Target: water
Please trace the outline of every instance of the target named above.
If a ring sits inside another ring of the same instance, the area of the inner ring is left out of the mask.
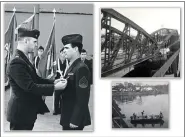
[[[134,112],[135,113],[138,115],[141,115],[141,113],[144,109],[146,115],[157,115],[161,112],[160,111],[162,112],[164,117],[163,118],[164,122],[163,125],[157,124],[153,125],[149,124],[147,124],[144,126],[145,128],[152,128],[152,126],[155,128],[168,128],[169,116],[169,111],[168,98],[168,94],[159,94],[161,95],[157,95],[139,96],[114,96],[114,98],[116,101],[118,105],[121,109],[121,113],[125,114],[128,121],[129,120],[130,122],[130,116],[132,116]],[[144,127],[141,125],[142,124],[137,124],[136,126],[137,128]]]

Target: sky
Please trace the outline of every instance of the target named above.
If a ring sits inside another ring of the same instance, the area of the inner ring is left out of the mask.
[[[120,13],[134,22],[150,34],[155,31],[161,28],[164,28],[177,29],[179,34],[180,34],[180,8],[115,8],[113,9]],[[115,20],[112,20],[111,22],[112,26],[122,31],[124,27],[124,24]]]

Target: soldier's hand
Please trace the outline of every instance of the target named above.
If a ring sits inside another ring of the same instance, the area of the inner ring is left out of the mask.
[[[55,84],[59,82],[65,78],[61,77],[60,78],[55,80],[54,83]],[[66,80],[67,80],[67,79],[66,78]]]
[[[71,123],[70,124],[70,128],[77,128],[78,126]]]
[[[56,84],[60,81],[62,80],[60,79],[56,79],[54,82],[54,84]]]
[[[65,89],[65,88],[67,85],[67,80],[65,79],[61,79],[60,81],[55,84],[55,90],[61,90]]]

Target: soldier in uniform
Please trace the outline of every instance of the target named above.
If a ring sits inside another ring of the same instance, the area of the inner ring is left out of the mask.
[[[72,35],[67,35],[63,37],[62,38],[62,42],[64,46],[64,52],[65,56],[69,61],[69,67],[64,78],[67,79],[67,85],[65,89],[63,90],[62,107],[60,123],[63,127],[63,130],[83,130],[84,126],[90,125],[91,123],[90,113],[89,110],[88,105],[90,93],[90,72],[87,66],[81,61],[80,54],[83,46],[82,41],[82,36],[79,34],[70,34]]]
[[[38,56],[34,57],[34,66],[38,71],[38,65],[42,55],[44,51],[44,47],[40,46],[38,49]]]
[[[38,52],[38,56],[35,56],[34,59],[33,64],[36,70],[37,75],[40,76],[42,75],[39,73],[38,66],[39,62],[44,51],[44,47],[40,46],[39,45]],[[44,101],[45,102],[46,97],[44,96],[42,96],[42,98]]]
[[[56,78],[59,78],[65,74],[66,68],[68,68],[68,60],[65,58],[64,49],[63,47],[60,51],[60,53],[59,57],[57,61],[57,73],[58,71]]]
[[[87,55],[87,51],[84,49],[82,49],[81,54],[81,60],[88,66],[91,76],[90,80],[90,84],[92,84],[93,80],[93,76],[92,71],[93,73],[92,68],[92,61],[93,63],[92,59],[88,60],[86,59]]]
[[[64,48],[63,47],[60,51],[60,55],[57,62],[57,77],[56,75],[55,79],[60,79],[58,78],[63,77],[68,67],[68,62],[65,57],[64,52],[63,53]],[[63,93],[59,92],[55,92],[54,95],[54,99],[53,104],[54,102],[53,107],[54,105],[53,115],[56,115],[61,113],[61,105],[62,107],[61,102],[62,96],[61,94]]]
[[[67,83],[64,79],[63,83],[60,79],[53,81],[55,80],[49,80],[40,78],[36,73],[36,71],[34,67],[28,59],[28,53],[33,52],[34,47],[37,45],[37,40],[40,34],[40,31],[36,30],[30,30],[23,28],[19,28],[18,31],[18,45],[16,50],[15,55],[10,62],[8,69],[8,75],[10,82],[10,90],[11,94],[7,109],[7,119],[10,123],[10,130],[32,130],[34,126],[34,124],[37,118],[37,114],[41,113],[42,114],[49,111],[46,105],[42,99],[42,95],[47,96],[52,96],[54,91],[55,90],[64,89]]]

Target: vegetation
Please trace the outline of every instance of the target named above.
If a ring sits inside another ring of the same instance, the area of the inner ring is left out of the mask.
[[[168,94],[168,85],[142,85],[139,83],[134,83],[136,84],[126,82],[123,84],[124,83],[119,83],[113,86],[112,87],[112,91],[114,95],[143,95],[156,94],[154,95],[159,94]]]

